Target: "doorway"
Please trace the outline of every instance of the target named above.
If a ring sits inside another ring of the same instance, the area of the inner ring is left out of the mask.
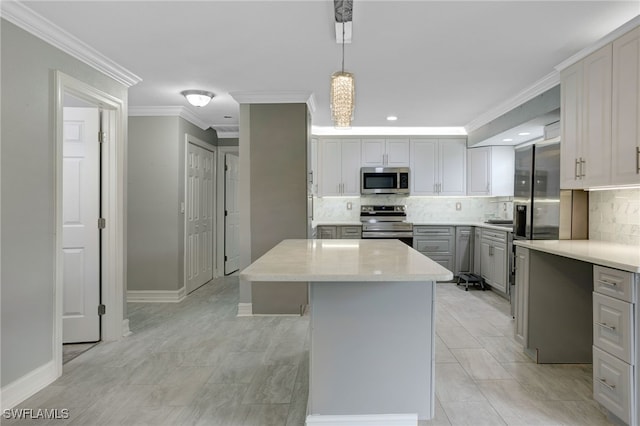
[[[185,206],[185,280],[186,294],[190,293],[213,279],[215,251],[214,246],[214,198],[216,165],[215,148],[204,142],[190,135],[186,135],[185,171],[186,169]]]
[[[224,275],[229,275],[239,270],[239,218],[238,195],[238,169],[239,159],[237,155],[228,153],[225,156],[225,178],[224,195],[225,199],[224,212]]]
[[[125,280],[124,267],[126,254],[124,221],[125,189],[125,139],[126,119],[124,101],[56,70],[54,76],[55,106],[53,124],[55,136],[55,241],[55,291],[53,351],[57,375],[62,375],[63,341],[102,341],[117,340],[128,333],[128,322],[124,321],[124,290]],[[87,321],[88,326],[67,326],[79,318]],[[85,297],[86,288],[91,288],[92,297]],[[97,147],[87,148],[88,144],[98,143]],[[89,330],[91,335],[80,334]]]

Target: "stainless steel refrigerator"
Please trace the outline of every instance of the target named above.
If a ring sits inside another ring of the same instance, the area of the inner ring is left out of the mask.
[[[556,140],[551,140],[515,149],[514,215],[514,239],[558,239],[560,222],[560,142]]]

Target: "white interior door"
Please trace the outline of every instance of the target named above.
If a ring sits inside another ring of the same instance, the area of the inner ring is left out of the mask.
[[[239,219],[238,196],[238,166],[239,160],[237,155],[227,154],[225,156],[225,260],[224,271],[225,275],[231,274],[239,269]]]
[[[187,239],[185,250],[186,254],[186,290],[188,294],[213,279],[213,195],[214,153],[191,143],[188,143],[187,154],[187,178],[186,199]]]
[[[97,108],[68,108],[64,109],[63,182],[63,343],[92,342],[100,340],[100,319],[98,313],[100,298],[99,264],[100,260],[98,219],[99,215],[100,190],[99,145],[98,137],[99,127],[99,114]]]

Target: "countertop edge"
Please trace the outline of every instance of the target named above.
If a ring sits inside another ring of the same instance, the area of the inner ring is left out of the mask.
[[[241,271],[240,278],[252,282],[272,282],[276,281],[289,282],[298,282],[302,283],[309,282],[405,282],[427,282],[448,281],[453,279],[453,273],[443,274],[413,275],[402,276],[398,275],[393,276],[379,275],[311,275],[283,274],[247,274]]]
[[[514,245],[529,249],[556,255],[595,264],[622,270],[634,273],[640,273],[640,264],[624,263],[614,259],[609,259],[593,255],[582,253],[577,253],[571,250],[547,245],[536,244],[536,240],[515,240]],[[619,248],[632,247],[634,246],[627,246],[610,243],[609,246]],[[584,246],[589,246],[589,240],[565,240],[568,241],[582,241]],[[545,242],[554,241],[564,241],[562,240],[540,240]],[[603,244],[599,241],[594,244]]]

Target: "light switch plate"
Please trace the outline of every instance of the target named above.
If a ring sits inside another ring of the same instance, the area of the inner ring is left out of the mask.
[[[352,202],[347,202],[346,206],[347,210],[352,210]]]
[[[462,202],[456,202],[455,206],[456,210],[457,211],[461,211],[462,208],[461,203]]]

